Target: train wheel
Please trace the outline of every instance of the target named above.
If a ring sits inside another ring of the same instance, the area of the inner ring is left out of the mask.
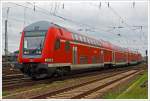
[[[32,79],[37,80],[45,78],[48,76],[48,71],[45,69],[39,69],[36,74],[35,73],[32,77]]]
[[[70,67],[64,67],[63,70],[64,75],[68,75],[69,74],[71,70],[70,71]]]
[[[54,74],[54,77],[60,77],[64,76],[64,74],[63,70],[62,70],[58,68],[58,70],[57,68]]]

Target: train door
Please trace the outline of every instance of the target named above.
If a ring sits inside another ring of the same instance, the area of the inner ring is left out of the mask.
[[[104,53],[102,49],[100,52],[100,63],[104,63]]]
[[[73,59],[73,64],[77,64],[78,59],[77,61],[78,58],[77,53],[77,46],[73,46],[73,56],[71,57],[73,57],[72,61]]]
[[[113,50],[112,55],[112,64],[115,65],[115,52]]]

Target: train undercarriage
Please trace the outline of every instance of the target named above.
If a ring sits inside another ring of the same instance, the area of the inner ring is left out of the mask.
[[[69,74],[71,70],[72,70],[74,69],[70,67],[72,66],[53,67],[48,67],[48,64],[34,63],[29,63],[31,64],[27,63],[23,63],[25,64],[17,64],[16,68],[17,66],[23,74],[27,75],[33,79],[35,80],[40,79],[51,77],[59,77]],[[127,64],[115,66],[116,65],[109,64],[97,67],[98,68],[104,68],[108,69],[109,68],[120,67],[124,66],[124,67],[126,66],[139,64],[137,63],[135,64]]]

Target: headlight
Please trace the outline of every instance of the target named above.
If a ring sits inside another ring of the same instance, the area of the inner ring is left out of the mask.
[[[41,54],[41,50],[37,50],[36,53],[37,54]]]
[[[39,51],[39,54],[41,54],[41,51]]]
[[[51,58],[47,58],[46,57],[45,62],[53,62],[53,59]]]

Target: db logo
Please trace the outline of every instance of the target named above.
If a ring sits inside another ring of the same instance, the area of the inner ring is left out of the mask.
[[[30,62],[33,62],[33,59],[30,59]]]

